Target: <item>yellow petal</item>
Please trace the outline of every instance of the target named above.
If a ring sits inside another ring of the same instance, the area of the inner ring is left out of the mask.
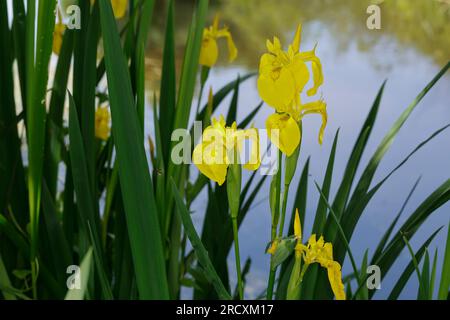
[[[260,60],[259,71],[260,74],[269,77],[274,77],[274,74],[272,73],[277,66],[281,68],[281,65],[277,64],[276,57],[272,54],[266,53],[264,54],[263,54]]]
[[[273,42],[273,43],[268,40],[266,41],[266,45],[269,52],[274,54],[277,55],[282,51],[281,43],[278,37],[274,37]]]
[[[210,36],[204,35],[202,43],[202,46],[200,56],[200,65],[206,66],[210,68],[216,64],[218,57],[218,46],[216,40]],[[205,33],[206,35],[206,30]]]
[[[297,56],[298,57],[294,57],[293,61],[287,67],[290,72],[291,72],[293,77],[295,81],[295,90],[298,95],[302,92],[305,86],[308,82],[310,78],[310,75],[307,67],[304,61]]]
[[[302,104],[300,107],[301,113],[301,117],[302,117],[309,114],[320,114],[322,117],[322,123],[321,127],[319,131],[319,143],[322,144],[323,142],[324,132],[326,128],[327,124],[328,117],[327,110],[327,105],[324,101],[320,100],[321,101],[309,102],[311,103]]]
[[[217,31],[219,27],[220,15],[218,12],[215,16],[214,21],[212,26],[213,30],[213,31]]]
[[[298,209],[296,209],[294,223],[294,234],[300,241],[302,237],[302,231],[300,218]]]
[[[266,126],[268,131],[268,135],[270,139],[275,145],[279,149],[287,156],[291,156],[298,146],[300,142],[300,130],[297,122],[293,118],[286,114],[274,114],[268,117],[266,122]]]
[[[336,300],[346,300],[346,298],[344,286],[342,281],[342,277],[341,268],[340,264],[334,261],[333,261],[327,269],[328,277],[332,290],[336,298]]]
[[[248,170],[253,171],[257,170],[260,166],[261,165],[260,152],[260,144],[258,130],[254,128],[246,130],[243,131],[244,139],[249,139],[251,143],[251,150],[250,154],[249,161],[243,165],[244,169]]]
[[[308,96],[312,96],[316,94],[319,87],[323,84],[324,80],[323,72],[322,69],[322,65],[320,59],[316,56],[315,52],[315,48],[311,51],[307,52],[303,52],[298,55],[304,62],[311,62],[313,75],[314,84],[312,88],[307,91]]]
[[[281,68],[280,70],[276,70],[269,76],[265,74],[261,74],[259,78],[257,83],[258,89],[259,94],[263,101],[267,103],[270,106],[281,112],[286,110],[287,106],[295,99],[296,92],[295,90],[296,84],[295,79],[292,74],[289,70],[285,68]]]
[[[63,35],[65,30],[65,25],[62,23],[57,23],[55,26],[53,37],[53,41],[52,50],[56,55],[59,55],[60,53],[61,48],[63,39]]]
[[[124,17],[126,13],[128,5],[128,0],[111,0],[111,2],[115,18],[118,19],[120,19]]]
[[[278,240],[274,240],[271,244],[268,250],[267,251],[268,254],[274,255],[276,252],[276,250],[278,246]]]
[[[291,45],[295,53],[298,53],[300,50],[301,38],[302,26],[300,23],[297,28],[296,33],[294,37],[294,39]]]
[[[104,107],[99,107],[96,112],[95,117],[95,136],[100,139],[105,141],[109,138],[110,134],[110,114],[108,108]]]
[[[197,145],[193,153],[193,162],[202,174],[203,174],[211,180],[216,182],[222,186],[226,179],[228,164],[221,161],[216,162],[216,158],[214,152],[218,145],[213,143],[202,143]],[[223,147],[222,153],[226,152]]]

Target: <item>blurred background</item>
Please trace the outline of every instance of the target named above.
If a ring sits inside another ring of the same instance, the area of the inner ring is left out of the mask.
[[[229,26],[239,51],[238,59],[231,65],[227,63],[227,49],[223,42],[219,65],[212,69],[207,86],[216,91],[239,75],[257,71],[260,56],[265,52],[266,39],[278,36],[285,47],[290,43],[298,23],[303,23],[302,51],[310,50],[317,44],[317,55],[321,58],[324,69],[325,82],[320,91],[328,105],[329,119],[323,146],[317,144],[317,135],[321,120],[319,116],[310,116],[304,120],[304,136],[301,154],[301,165],[311,156],[311,161],[305,230],[310,230],[319,197],[313,181],[321,183],[336,130],[341,127],[335,170],[335,182],[340,181],[351,150],[364,120],[383,81],[388,79],[379,115],[363,161],[364,166],[381,140],[401,113],[450,58],[450,0],[395,0],[377,1],[355,0],[228,0],[216,1],[212,0],[208,23],[212,23],[215,14],[220,12],[221,22]],[[421,181],[406,209],[400,223],[438,186],[450,176],[450,131],[445,131],[417,154],[387,182],[382,190],[371,202],[359,223],[351,241],[351,247],[359,264],[366,249],[372,254],[379,240],[401,207],[415,181],[421,176]],[[378,182],[421,142],[439,128],[450,123],[450,76],[447,75],[434,87],[404,126],[381,165],[374,181]],[[251,258],[252,262],[246,294],[249,298],[258,296],[265,288],[270,258],[263,252],[270,238],[270,213],[268,207],[269,184],[267,182],[240,230],[242,259]],[[165,1],[158,1],[146,62],[149,109],[153,92],[157,93],[161,74],[163,39],[165,24]],[[440,226],[445,226],[430,247],[430,253],[439,252],[438,269],[441,265],[450,214],[450,205],[446,204],[431,217],[410,242],[415,248]],[[193,1],[176,1],[176,39],[178,58],[177,64],[181,69],[182,59],[188,24],[192,15]],[[256,88],[256,78],[250,78],[241,88],[239,100],[239,119],[243,119],[260,101]],[[385,278],[374,298],[386,298],[393,286],[392,280],[397,278],[411,258],[405,250],[402,257]],[[366,27],[367,7],[375,3],[381,7],[381,30],[370,30]],[[201,196],[193,205],[193,218],[200,230],[206,203]],[[417,292],[417,279],[414,274],[400,298],[415,299]],[[255,127],[264,128],[266,118],[273,110],[265,106],[255,120]],[[230,277],[234,276],[234,256],[229,254]],[[292,183],[289,203],[293,202],[297,180]],[[342,271],[344,275],[351,269],[347,260]],[[228,107],[228,101],[224,101],[222,112]],[[185,290],[184,295],[190,298],[190,290]],[[149,119],[147,132],[152,135]],[[332,189],[332,195],[337,189],[336,183]]]

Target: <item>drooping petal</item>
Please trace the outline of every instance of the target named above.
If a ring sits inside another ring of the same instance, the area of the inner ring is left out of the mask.
[[[336,300],[346,300],[346,296],[344,286],[342,280],[342,276],[341,267],[339,263],[334,261],[333,260],[327,268],[328,278],[333,292],[336,298]]]
[[[319,143],[322,144],[323,142],[324,131],[325,131],[327,124],[328,117],[327,110],[327,105],[324,101],[320,100],[318,101],[312,102],[304,104],[302,104],[300,108],[301,112],[301,118],[309,114],[320,114],[322,117],[322,123],[321,127],[319,131]]]
[[[210,68],[216,64],[218,57],[218,46],[215,38],[209,37],[211,36],[206,35],[207,31],[205,31],[202,43],[202,46],[200,54],[200,59],[199,64],[205,66],[210,67]]]
[[[202,174],[203,174],[211,180],[216,182],[222,186],[226,179],[228,164],[223,161],[219,161],[217,160],[224,157],[218,155],[220,148],[223,156],[226,152],[225,148],[219,144],[215,143],[201,143],[195,147],[193,154],[193,162]]]
[[[322,65],[320,59],[316,56],[315,51],[316,47],[312,51],[304,52],[301,53],[297,56],[305,62],[311,62],[312,69],[313,75],[313,79],[314,83],[312,88],[307,91],[307,96],[312,96],[316,94],[319,87],[323,84],[324,80],[323,72],[322,69]]]
[[[217,36],[219,38],[223,37],[226,38],[228,47],[229,55],[229,62],[233,62],[237,57],[238,53],[238,51],[236,47],[231,34],[228,30],[229,29],[225,28],[218,31]]]
[[[297,122],[293,118],[286,114],[274,114],[269,116],[266,122],[266,126],[268,131],[268,135],[272,143],[286,155],[291,156],[298,146],[300,142],[300,130]]]

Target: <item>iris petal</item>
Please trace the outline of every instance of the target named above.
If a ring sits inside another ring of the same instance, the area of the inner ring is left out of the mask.
[[[268,135],[273,144],[286,155],[291,156],[296,149],[300,143],[301,134],[299,129],[298,124],[293,118],[286,114],[274,114],[268,117],[266,122],[266,126],[268,131]]]
[[[218,56],[218,46],[216,41],[214,38],[206,36],[203,40],[202,45],[200,56],[200,65],[211,67],[217,62]]]
[[[311,62],[313,75],[313,79],[314,83],[313,87],[308,90],[307,93],[308,96],[312,96],[316,94],[319,87],[324,83],[324,79],[323,75],[322,66],[320,59],[316,56],[315,51],[315,47],[312,51],[304,52],[301,53],[297,56],[305,62]]]

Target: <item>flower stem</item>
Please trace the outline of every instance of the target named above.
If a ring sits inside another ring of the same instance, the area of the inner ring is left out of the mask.
[[[280,206],[280,196],[282,169],[282,153],[283,152],[279,151],[278,158],[278,167],[276,185],[276,192],[275,209],[274,215],[277,217],[279,216]],[[266,300],[273,300],[273,291],[275,280],[276,268],[272,268],[273,254],[271,257],[269,278],[268,285],[266,296]],[[271,241],[274,241],[276,237],[276,231],[278,224],[278,218],[276,218],[272,223]]]
[[[285,222],[286,211],[288,196],[290,184],[285,184],[283,194],[282,210],[281,215],[281,219],[279,229],[278,236],[280,239],[283,235],[284,226]]]
[[[201,72],[201,84],[200,91],[197,104],[196,117],[197,118],[199,114],[200,111],[201,99],[203,95],[205,85],[209,75],[210,68],[203,66]]]
[[[234,241],[235,255],[236,268],[238,285],[238,289],[239,299],[243,301],[243,287],[241,271],[240,255],[239,246],[238,227],[237,218],[232,218],[233,230]]]

